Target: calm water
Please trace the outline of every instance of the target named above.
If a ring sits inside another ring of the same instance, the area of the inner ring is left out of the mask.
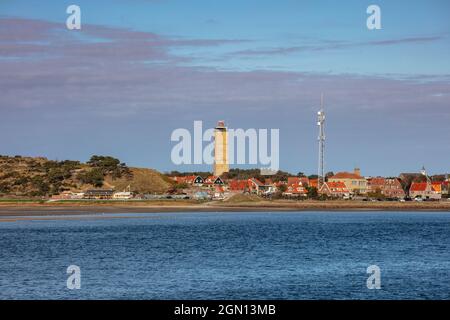
[[[120,219],[111,218],[99,220],[84,217],[80,220],[0,222],[0,298],[9,299],[264,299],[450,299],[450,213],[304,213],[221,213],[129,214]],[[366,268],[374,263],[381,268],[381,290],[368,290],[366,286]],[[66,269],[71,263],[81,267],[81,290],[66,289]]]

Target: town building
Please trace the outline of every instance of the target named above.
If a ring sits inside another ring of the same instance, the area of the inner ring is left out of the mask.
[[[328,181],[323,184],[319,190],[319,194],[321,194],[325,195],[329,197],[338,198],[346,198],[350,197],[350,192],[344,182],[340,181],[333,182],[329,181]]]
[[[51,196],[51,200],[72,200],[83,199],[84,195],[84,193],[82,192],[78,192],[64,191],[60,193],[61,194]]]
[[[246,193],[244,192],[249,192],[250,190],[248,179],[242,180],[235,179],[231,179],[229,180],[228,181],[228,185],[229,191],[234,192],[241,192]]]
[[[190,185],[197,186],[202,186],[204,182],[204,179],[200,176],[191,175],[189,176],[178,176],[172,177],[172,181],[173,180],[177,183],[186,183]]]
[[[432,182],[428,180],[427,182],[413,182],[409,190],[409,194],[411,198],[434,199],[440,199],[442,198],[442,194],[441,183],[439,182]]]
[[[128,191],[123,191],[125,192],[115,192],[113,195],[113,199],[118,200],[128,200],[133,198],[133,193]]]
[[[204,191],[198,191],[193,194],[192,198],[196,200],[210,200],[211,198],[210,194],[208,192]]]
[[[405,197],[405,193],[399,180],[400,179],[394,178],[375,177],[368,179],[368,192],[373,193],[381,192],[380,194],[388,198],[395,198],[400,199]]]
[[[367,184],[367,180],[361,176],[360,170],[359,168],[355,168],[353,173],[347,172],[339,172],[333,176],[328,179],[329,182],[343,182],[346,186],[350,193],[355,195],[360,194],[366,194],[368,190]]]
[[[315,179],[309,179],[309,187],[318,188],[318,180],[317,178]]]
[[[263,183],[259,180],[255,178],[251,178],[249,179],[248,180],[249,192],[252,193],[254,193],[258,195],[263,193],[265,191],[264,188],[264,183]]]
[[[288,177],[287,182],[288,185],[298,184],[302,184],[304,186],[308,186],[310,183],[310,181],[308,177]]]
[[[114,191],[111,189],[90,189],[85,192],[83,198],[86,199],[112,199],[113,197]]]
[[[225,185],[224,181],[218,176],[214,176],[214,175],[212,176],[208,176],[205,180],[204,178],[203,186],[207,187],[213,190],[216,185],[223,186]]]
[[[213,199],[216,200],[223,200],[225,196],[225,193],[223,187],[219,185],[215,185],[214,190]]]
[[[295,197],[297,198],[302,197],[306,197],[308,193],[307,188],[306,190],[307,185],[304,185],[299,181],[289,184],[288,182],[286,186],[286,191],[282,192],[283,196],[290,197]],[[293,182],[293,180],[290,181]]]
[[[258,195],[269,195],[275,192],[276,188],[274,184],[272,184],[264,183],[259,180],[255,178],[249,178],[248,181],[249,193],[254,193]]]

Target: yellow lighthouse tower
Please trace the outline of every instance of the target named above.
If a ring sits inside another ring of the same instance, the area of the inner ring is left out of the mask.
[[[214,176],[221,176],[225,172],[229,172],[228,153],[228,140],[227,129],[225,125],[224,121],[219,121],[215,129],[215,140],[214,163]]]

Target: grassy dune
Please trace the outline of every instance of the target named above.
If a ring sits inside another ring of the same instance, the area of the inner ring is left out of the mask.
[[[157,170],[142,168],[130,168],[133,175],[132,179],[123,178],[115,179],[114,180],[109,176],[105,177],[104,188],[113,188],[116,190],[124,190],[130,185],[132,190],[143,193],[162,193],[166,192],[171,185],[167,177],[156,171]]]

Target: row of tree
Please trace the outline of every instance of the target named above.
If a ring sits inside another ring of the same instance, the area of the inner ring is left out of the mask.
[[[286,181],[288,177],[296,176],[299,177],[307,177],[310,179],[317,179],[318,176],[314,174],[307,176],[302,172],[300,172],[295,175],[291,173],[284,171],[280,170],[274,175],[269,176],[261,175],[260,169],[245,169],[233,168],[228,171],[222,175],[222,178],[227,179],[233,179],[244,180],[252,178],[255,178],[263,182],[269,177],[273,182]],[[187,172],[174,171],[165,174],[170,177],[179,176],[200,176],[205,177],[213,175],[211,172],[193,171]],[[334,175],[333,171],[326,174],[327,178]]]
[[[96,187],[100,187],[103,186],[104,180],[106,175],[110,175],[113,179],[117,179],[125,176],[131,179],[132,175],[131,170],[123,163],[118,159],[110,156],[103,156],[93,155],[87,163],[91,168],[91,169],[80,173],[77,175],[77,179],[84,184],[90,184]]]

